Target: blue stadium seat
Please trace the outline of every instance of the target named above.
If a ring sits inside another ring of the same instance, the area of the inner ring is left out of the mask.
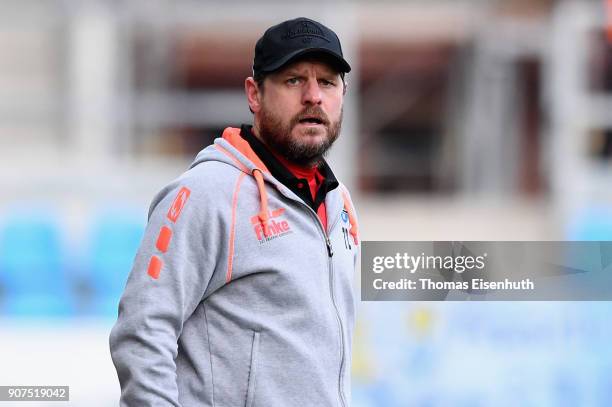
[[[120,297],[122,293],[143,235],[145,226],[145,218],[141,211],[135,212],[128,209],[118,209],[105,212],[99,215],[93,226],[91,233],[91,243],[89,256],[90,260],[90,277],[93,289],[94,299],[92,311],[96,314],[111,317],[116,317]]]
[[[612,207],[595,205],[583,209],[575,213],[569,223],[567,234],[567,240],[584,241],[612,241]]]
[[[59,230],[51,214],[38,212],[28,213],[21,212],[7,216],[0,226],[0,283],[2,295],[0,302],[0,314],[15,316],[69,316],[72,312],[72,298],[62,261],[62,248]]]

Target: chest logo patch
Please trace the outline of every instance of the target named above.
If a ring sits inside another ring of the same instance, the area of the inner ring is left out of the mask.
[[[350,250],[352,250],[351,239],[350,241],[349,234],[349,230],[350,228],[348,212],[344,208],[341,213],[341,218],[343,222],[342,229],[343,236],[344,240],[345,249]]]
[[[268,212],[268,220],[265,222],[261,222],[258,215],[251,217],[251,223],[253,226],[253,230],[256,237],[260,244],[266,243],[272,240],[286,235],[292,233],[291,227],[289,223],[283,216],[285,209],[283,208],[279,208]]]

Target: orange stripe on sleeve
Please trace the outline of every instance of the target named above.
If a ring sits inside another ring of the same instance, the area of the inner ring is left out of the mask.
[[[150,276],[154,279],[158,279],[163,263],[161,259],[157,256],[153,255],[150,260],[148,268],[148,275]]]
[[[172,230],[166,226],[162,226],[160,230],[156,244],[156,248],[161,252],[164,253],[167,251],[170,241],[172,237]]]

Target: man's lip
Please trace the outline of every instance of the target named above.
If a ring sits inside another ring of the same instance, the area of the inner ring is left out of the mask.
[[[325,124],[325,120],[321,119],[323,118],[312,116],[310,116],[308,117],[301,118],[298,122],[300,123],[317,124]],[[314,123],[315,120],[319,122],[318,123]],[[309,121],[313,121],[312,123]]]
[[[324,124],[323,123],[307,122],[298,122],[299,125],[307,126],[309,127],[320,126],[324,126]]]

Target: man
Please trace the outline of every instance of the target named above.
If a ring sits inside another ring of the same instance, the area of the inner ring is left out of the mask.
[[[359,246],[353,207],[346,189],[336,179],[323,157],[340,132],[346,72],[350,71],[335,33],[318,22],[301,17],[269,28],[256,44],[252,76],[245,80],[247,100],[254,117],[253,127],[227,128],[214,144],[200,152],[189,170],[155,196],[149,212],[149,222],[119,307],[119,316],[110,336],[111,354],[119,376],[122,406],[248,406],[268,407],[315,406],[350,406],[350,359],[354,317],[353,274]]]

